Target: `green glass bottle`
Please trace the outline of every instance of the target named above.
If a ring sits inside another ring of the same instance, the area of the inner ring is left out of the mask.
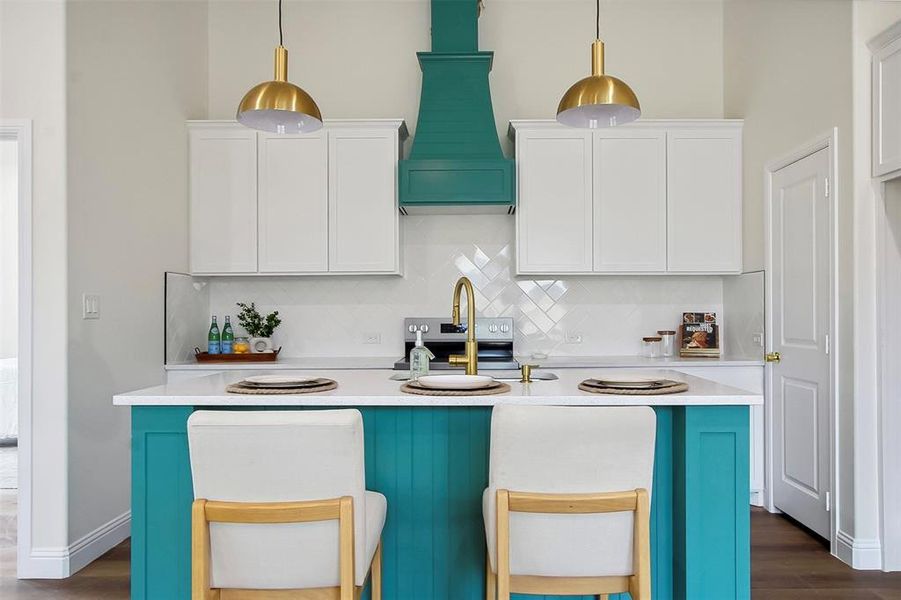
[[[212,321],[208,336],[208,354],[220,354],[221,352],[220,331],[217,322],[217,317],[212,315]]]
[[[225,318],[225,322],[223,327],[221,339],[221,354],[230,354],[233,352],[234,334],[228,314]]]

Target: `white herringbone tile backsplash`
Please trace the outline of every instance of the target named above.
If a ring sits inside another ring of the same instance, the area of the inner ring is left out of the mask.
[[[190,359],[187,350],[204,345],[208,318],[197,306],[205,306],[222,321],[225,314],[236,315],[235,302],[255,302],[261,311],[278,310],[284,322],[273,337],[287,357],[401,356],[403,349],[402,319],[407,316],[450,316],[452,287],[459,276],[468,275],[476,290],[476,302],[479,315],[513,317],[516,325],[516,350],[518,354],[544,353],[559,356],[623,355],[638,354],[641,336],[677,326],[682,311],[717,311],[725,328],[723,309],[723,281],[721,277],[643,276],[598,276],[540,280],[514,277],[514,218],[502,215],[456,216],[404,216],[404,276],[223,277],[197,279],[208,284],[203,288],[181,281],[171,287],[167,305],[167,357],[171,362]],[[363,342],[374,335],[381,341],[377,344]]]

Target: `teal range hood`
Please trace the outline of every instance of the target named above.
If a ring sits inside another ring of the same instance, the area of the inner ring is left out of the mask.
[[[399,163],[399,202],[401,212],[464,213],[497,212],[512,213],[515,206],[515,169],[513,160],[504,158],[497,135],[488,81],[494,52],[478,52],[478,0],[431,0],[431,26],[432,52],[417,52],[422,74],[422,89],[418,120],[409,158]]]

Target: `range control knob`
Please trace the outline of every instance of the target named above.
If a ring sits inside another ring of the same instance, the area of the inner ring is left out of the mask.
[[[500,331],[503,333],[508,333],[510,330],[510,325],[505,323],[500,325]]]
[[[418,330],[417,329],[416,325],[412,324],[410,326],[409,324],[408,330],[410,333],[414,333]]]
[[[488,328],[490,333],[496,333],[498,330],[498,326],[499,325],[491,323]]]
[[[428,333],[429,329],[429,326],[426,324],[421,324],[419,328],[423,333]]]

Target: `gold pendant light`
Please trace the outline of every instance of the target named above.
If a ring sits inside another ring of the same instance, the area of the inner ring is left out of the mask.
[[[640,104],[633,90],[623,80],[604,74],[604,44],[600,39],[599,30],[600,0],[597,0],[597,20],[596,39],[592,44],[591,55],[592,75],[582,79],[569,88],[560,101],[557,111],[557,121],[567,126],[587,128],[611,127],[636,120],[641,114]]]
[[[275,51],[275,69],[274,80],[258,84],[245,94],[239,105],[236,117],[239,123],[251,128],[276,133],[302,133],[316,131],[322,127],[322,118],[318,107],[312,97],[301,88],[287,81],[288,61],[288,53],[283,45],[282,26],[282,0],[278,0],[279,44]]]

